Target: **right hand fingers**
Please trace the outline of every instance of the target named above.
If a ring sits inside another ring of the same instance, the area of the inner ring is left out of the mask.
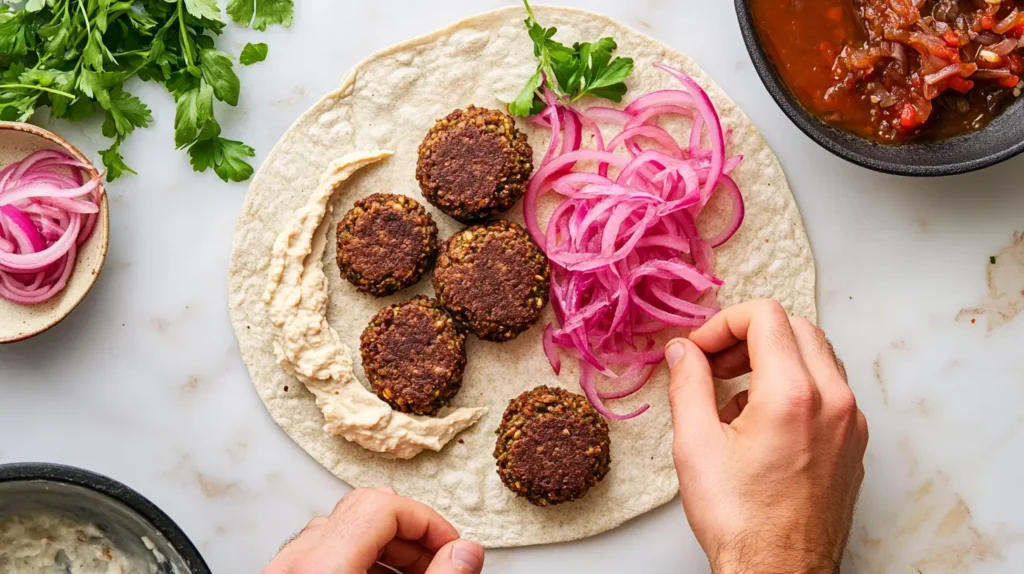
[[[686,339],[674,339],[666,347],[666,357],[671,373],[669,396],[673,421],[674,437],[676,448],[677,463],[685,464],[692,455],[691,445],[701,448],[716,448],[715,442],[721,438],[722,430],[717,407],[715,388],[710,366],[704,354],[696,344]]]
[[[824,332],[805,318],[792,318],[791,323],[803,361],[824,396],[844,398],[852,398],[852,394],[836,355]]]
[[[449,543],[438,551],[425,574],[479,574],[482,570],[485,556],[483,548],[474,542],[463,540],[456,540]]]
[[[778,302],[771,300],[756,300],[725,309],[710,319],[707,323],[690,334],[688,338],[706,353],[719,354],[746,341],[753,376],[750,385],[750,401],[752,405],[764,405],[785,406],[793,403],[810,404],[818,399],[816,386],[804,363],[787,313]]]

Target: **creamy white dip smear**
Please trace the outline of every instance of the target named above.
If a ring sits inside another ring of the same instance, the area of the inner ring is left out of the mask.
[[[24,574],[134,574],[143,572],[126,555],[119,551],[95,525],[76,522],[64,517],[45,514],[34,514],[27,516],[11,516],[0,519],[0,572]]]
[[[326,215],[331,211],[330,200],[337,188],[358,170],[393,155],[389,150],[349,154],[331,163],[306,205],[296,211],[273,245],[267,287],[263,298],[273,330],[274,351],[279,363],[305,385],[313,395],[325,418],[324,432],[342,437],[372,451],[403,459],[411,459],[425,450],[439,451],[459,433],[479,421],[487,412],[487,408],[459,408],[443,417],[424,417],[397,412],[362,385],[354,375],[351,352],[327,321],[328,285],[322,260],[327,240],[323,225]]]

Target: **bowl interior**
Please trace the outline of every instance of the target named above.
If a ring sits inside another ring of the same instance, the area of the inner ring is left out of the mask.
[[[94,525],[114,547],[128,559],[135,568],[131,571],[159,574],[185,574],[193,572],[188,563],[162,533],[144,518],[113,498],[77,485],[46,480],[0,482],[0,521],[13,516],[24,517],[42,515],[64,518],[81,525]],[[4,565],[5,558],[0,557],[0,571]]]
[[[77,263],[65,289],[50,301],[36,305],[20,305],[0,298],[0,344],[18,341],[34,336],[51,328],[68,316],[88,294],[98,278],[106,256],[109,238],[109,206],[104,192],[95,232],[81,247],[77,256]],[[43,149],[63,149],[86,163],[91,163],[77,149],[42,129],[24,124],[0,122],[0,169],[34,152]]]
[[[1001,162],[1024,151],[1024,98],[1019,98],[1002,114],[982,130],[939,141],[893,145],[880,144],[831,127],[806,110],[790,92],[778,74],[766,51],[754,26],[749,0],[735,0],[737,13],[744,40],[760,78],[769,92],[790,119],[806,134],[829,151],[849,161],[880,172],[916,176],[937,176],[968,172]]]

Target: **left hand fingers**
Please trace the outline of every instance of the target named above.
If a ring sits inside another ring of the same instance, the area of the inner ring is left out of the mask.
[[[288,572],[299,566],[306,567],[315,572],[372,572],[379,559],[390,552],[388,558],[410,562],[403,567],[415,574],[425,571],[431,557],[446,544],[458,538],[458,532],[450,523],[429,507],[413,500],[400,497],[387,489],[357,489],[342,499],[328,518],[317,518],[292,541],[287,544],[267,569],[267,573]],[[409,543],[391,545],[393,541]]]
[[[436,554],[415,542],[399,539],[394,539],[385,546],[377,560],[381,564],[398,570],[404,574],[424,574]]]
[[[328,523],[323,528],[323,536],[330,542],[326,547],[334,553],[334,563],[360,571],[369,569],[377,560],[380,554],[392,540],[399,539],[416,543],[429,552],[435,552],[447,543],[458,538],[458,531],[434,510],[419,502],[376,489],[357,489],[341,500],[332,513]]]

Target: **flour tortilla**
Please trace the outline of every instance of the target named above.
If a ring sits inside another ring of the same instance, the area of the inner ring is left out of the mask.
[[[414,177],[417,146],[434,122],[452,110],[470,105],[498,108],[513,98],[536,67],[531,45],[522,23],[522,8],[506,8],[470,18],[448,28],[377,53],[348,72],[341,85],[298,119],[276,146],[254,179],[237,226],[229,275],[230,312],[243,357],[257,391],[275,421],[320,464],[354,487],[390,484],[400,493],[433,506],[467,537],[493,548],[571,541],[602,533],[671,500],[679,490],[671,455],[671,419],[666,393],[669,380],[664,366],[641,393],[612,407],[626,413],[647,401],[653,408],[634,421],[610,423],[613,461],[609,475],[581,501],[540,509],[515,496],[500,483],[492,456],[495,429],[508,402],[522,392],[541,384],[556,385],[578,392],[578,369],[567,359],[560,378],[554,375],[542,352],[539,325],[510,343],[496,344],[468,338],[464,386],[451,406],[488,406],[489,414],[439,453],[427,452],[410,461],[391,460],[323,432],[324,420],[310,393],[275,362],[268,317],[261,301],[273,241],[296,209],[304,204],[330,161],[356,150],[391,149],[395,156],[363,171],[339,189],[334,200],[334,220],[348,211],[356,200],[375,192],[405,193],[425,204]],[[726,128],[734,130],[728,154],[744,154],[745,160],[733,174],[746,200],[747,218],[739,234],[717,252],[716,274],[726,280],[719,297],[723,306],[761,297],[776,297],[793,314],[816,320],[814,261],[800,215],[779,162],[750,121],[707,75],[685,55],[606,17],[568,8],[537,8],[538,21],[558,28],[562,43],[612,36],[619,42],[619,54],[635,58],[636,71],[628,83],[627,101],[651,90],[679,87],[671,77],[651,67],[661,61],[691,74],[710,94]],[[432,295],[429,281],[384,300],[361,294],[341,279],[331,247],[323,256],[332,295],[327,316],[353,354],[357,376],[365,383],[359,359],[359,336],[378,309],[420,293]],[[538,163],[550,136],[522,120]],[[443,239],[461,228],[455,221],[432,209]],[[719,400],[728,400],[746,381],[719,384]],[[715,230],[724,214],[713,211],[711,219],[700,224]],[[328,246],[334,245],[334,222],[325,222]],[[522,222],[521,205],[505,216]]]

